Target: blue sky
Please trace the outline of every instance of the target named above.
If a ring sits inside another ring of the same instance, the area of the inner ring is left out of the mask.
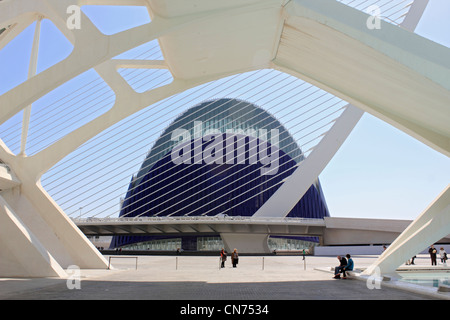
[[[320,176],[323,190],[332,216],[341,217],[354,217],[400,219],[415,219],[450,182],[450,162],[448,158],[371,115],[365,114],[348,139]],[[0,51],[0,95],[26,80],[28,65],[34,28],[31,26],[21,34],[15,42]],[[431,0],[417,29],[416,33],[450,48],[450,0]],[[72,46],[49,21],[43,20],[38,73],[68,56],[72,50]],[[111,34],[126,28],[148,21],[148,17],[140,11],[131,10],[127,11],[127,18],[119,19],[115,16],[101,15],[94,8],[84,10],[101,28],[104,33]],[[82,121],[86,122],[102,113],[111,106],[113,99],[108,90],[100,91],[101,96],[91,103],[102,103],[102,107],[87,116],[82,114]],[[59,96],[65,91],[69,92],[78,84],[95,81],[96,77],[86,73],[58,91]],[[1,137],[9,133],[11,126],[17,131],[17,119],[21,119],[19,114],[16,121],[0,126]],[[53,101],[56,97],[47,97],[38,103],[46,104],[46,100]],[[18,141],[17,136],[8,142],[16,146]],[[64,132],[73,129],[69,124]],[[123,21],[123,25],[118,26],[117,21]],[[76,118],[67,113],[66,118]],[[127,172],[124,179],[130,177]]]

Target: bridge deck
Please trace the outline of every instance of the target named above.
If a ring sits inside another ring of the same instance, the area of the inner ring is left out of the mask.
[[[242,233],[280,235],[301,235],[318,236],[323,235],[325,224],[324,220],[318,219],[300,219],[296,218],[272,219],[267,218],[263,219],[259,219],[240,217],[225,217],[221,218],[215,217],[142,217],[136,218],[98,219],[93,218],[73,220],[85,235],[109,236],[114,235],[151,235],[174,234],[199,234]]]

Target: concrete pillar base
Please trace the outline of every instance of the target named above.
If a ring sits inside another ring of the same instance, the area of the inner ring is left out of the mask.
[[[0,276],[5,277],[54,277],[63,278],[67,276],[66,272],[62,268],[36,237],[24,224],[2,197],[0,197]]]
[[[225,246],[225,250],[230,253],[236,248],[239,253],[270,253],[270,250],[268,246],[268,234],[253,234],[231,233],[220,233],[221,237]]]
[[[106,269],[108,265],[107,261],[71,220],[65,215],[42,189],[37,185],[27,184],[17,188],[4,191],[0,197],[0,277],[54,277],[65,278],[67,275],[64,269],[75,265],[81,269]]]

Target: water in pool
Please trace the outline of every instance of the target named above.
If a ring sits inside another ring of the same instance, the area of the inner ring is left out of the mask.
[[[403,277],[399,280],[401,281],[414,284],[431,287],[438,287],[441,285],[445,285],[450,286],[450,272],[422,273],[417,272],[411,273],[407,272],[403,273],[398,273]]]

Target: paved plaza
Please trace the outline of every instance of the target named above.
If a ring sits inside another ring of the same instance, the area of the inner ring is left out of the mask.
[[[337,257],[328,257],[306,256],[304,261],[301,256],[241,256],[238,268],[233,268],[228,260],[224,269],[219,268],[219,257],[211,256],[131,256],[111,256],[112,270],[81,270],[81,279],[78,283],[74,274],[73,280],[51,279],[0,279],[0,299],[29,300],[186,300],[353,300],[407,300],[448,299],[450,293],[430,294],[431,290],[416,291],[382,283],[380,289],[369,289],[365,281],[353,279],[333,280],[331,268],[337,264]],[[357,268],[365,268],[375,260],[377,256],[353,256]],[[415,268],[430,269],[428,258],[424,255],[417,258]],[[446,272],[442,266],[436,266],[436,272]]]

